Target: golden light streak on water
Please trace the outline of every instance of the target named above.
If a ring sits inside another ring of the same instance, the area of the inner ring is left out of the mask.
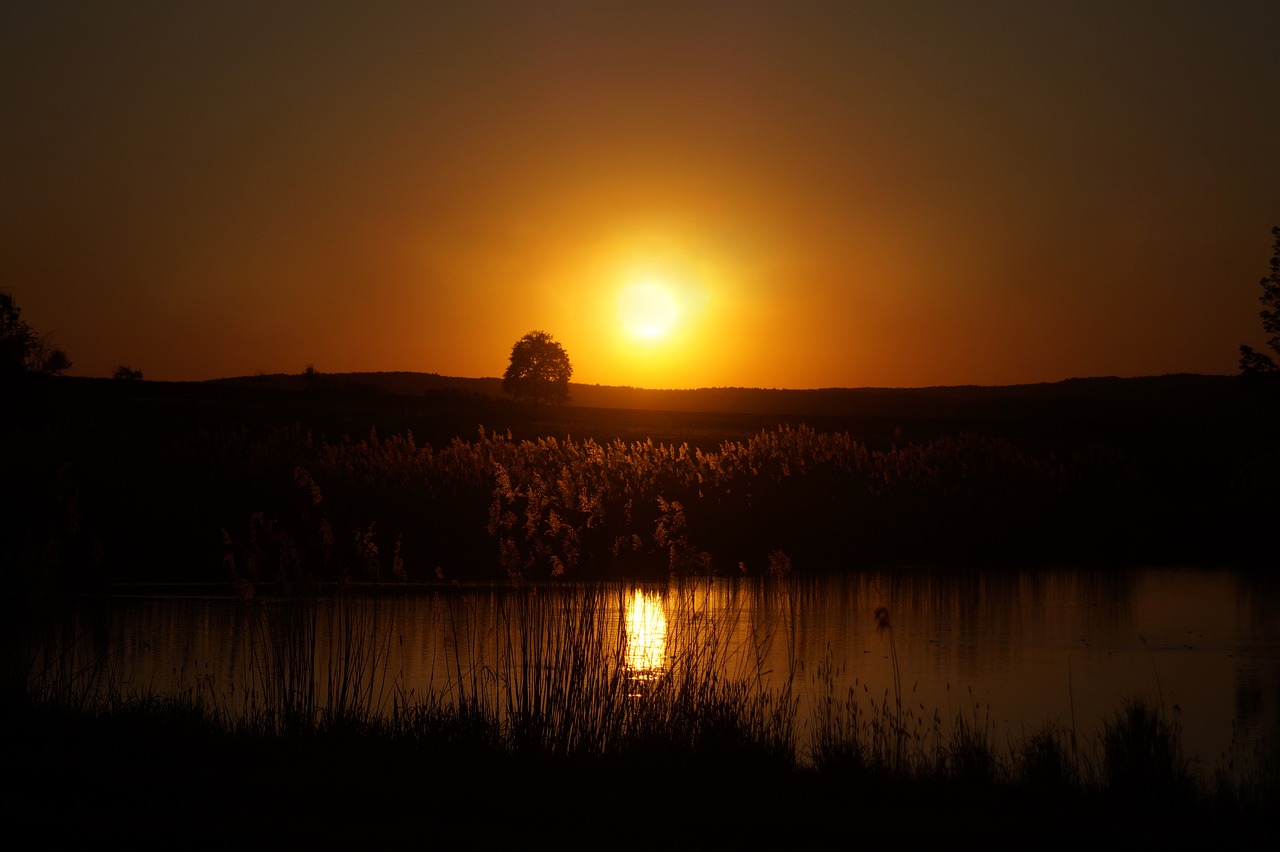
[[[626,620],[626,669],[632,673],[653,675],[661,671],[666,664],[667,623],[665,611],[661,597],[657,594],[636,589],[627,607]]]

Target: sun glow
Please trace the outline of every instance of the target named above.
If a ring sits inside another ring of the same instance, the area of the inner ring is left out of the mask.
[[[709,386],[710,378],[739,363],[747,340],[740,320],[749,309],[754,270],[745,271],[738,260],[724,257],[717,249],[698,246],[663,231],[648,229],[636,234],[627,232],[594,242],[579,252],[567,252],[562,265],[546,272],[547,314],[556,318],[545,324],[567,329],[562,334],[576,367],[575,381],[616,386],[659,389]]]
[[[629,335],[640,340],[655,340],[665,337],[673,330],[680,318],[680,308],[671,288],[656,280],[645,280],[625,287],[619,294],[617,303],[619,320]]]

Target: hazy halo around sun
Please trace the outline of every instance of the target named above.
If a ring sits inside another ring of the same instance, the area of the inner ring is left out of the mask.
[[[679,306],[671,288],[656,280],[644,280],[624,287],[619,293],[617,303],[618,317],[624,330],[632,337],[639,340],[654,341],[667,336],[675,327],[679,319]]]

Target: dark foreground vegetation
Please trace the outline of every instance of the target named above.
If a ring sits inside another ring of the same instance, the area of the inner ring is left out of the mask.
[[[984,848],[1268,848],[1275,836],[1276,807],[1188,784],[1166,757],[1160,719],[1142,707],[1112,719],[1101,784],[1079,782],[1070,770],[1069,752],[1049,738],[1034,741],[1009,765],[962,745],[959,753],[976,764],[947,770],[948,747],[939,747],[934,771],[900,772],[855,760],[814,768],[793,766],[731,731],[708,725],[691,744],[669,743],[603,756],[518,752],[502,746],[492,726],[461,716],[420,718],[283,735],[229,729],[179,702],[148,700],[69,713],[44,706],[7,712],[5,821],[13,836],[45,837],[57,844],[87,840],[167,844],[180,837],[184,846],[255,848],[297,844],[428,842],[475,848],[603,849],[690,848],[723,844],[809,849],[891,840],[912,843],[979,841]]]
[[[757,574],[786,569],[825,571],[871,565],[1061,565],[1202,564],[1259,568],[1271,565],[1280,463],[1276,394],[1236,379],[1186,376],[1184,383],[1119,385],[1101,379],[1094,397],[1070,384],[1053,397],[1038,388],[996,400],[942,395],[927,407],[911,394],[868,411],[864,399],[847,414],[789,415],[631,411],[522,406],[443,391],[409,398],[370,391],[295,392],[242,387],[60,379],[34,380],[12,390],[0,450],[5,476],[0,552],[6,582],[103,583],[129,581],[261,584],[305,576],[331,581],[373,574],[385,579],[592,579],[692,573]]]
[[[470,848],[690,848],[714,844],[820,848],[886,840],[920,843],[980,841],[986,848],[1178,848],[1209,843],[1214,848],[1267,848],[1280,804],[1280,763],[1273,747],[1214,768],[1184,758],[1176,713],[1138,700],[1079,730],[1041,727],[1011,742],[1000,741],[977,709],[946,720],[907,708],[898,687],[879,698],[834,691],[831,670],[819,667],[813,677],[829,686],[812,725],[799,730],[794,677],[768,687],[712,621],[685,622],[680,653],[659,672],[629,669],[624,649],[608,645],[605,597],[585,587],[575,598],[554,603],[530,589],[510,611],[513,640],[480,665],[464,666],[431,694],[407,694],[385,670],[392,636],[363,603],[340,595],[336,609],[303,592],[263,612],[252,676],[234,695],[218,694],[198,680],[175,695],[131,691],[113,679],[111,657],[83,658],[48,629],[12,661],[3,707],[6,824],[19,836],[33,831],[58,842],[81,840],[251,847],[401,841],[460,843]],[[323,658],[314,653],[319,612],[342,622],[339,645]],[[893,648],[889,613],[875,613]]]

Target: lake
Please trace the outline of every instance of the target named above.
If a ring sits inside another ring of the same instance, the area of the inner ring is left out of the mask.
[[[1280,717],[1280,584],[1257,575],[1195,569],[972,571],[902,569],[816,577],[681,579],[662,584],[366,587],[306,601],[260,594],[249,603],[221,594],[145,590],[77,600],[41,629],[63,653],[44,656],[35,668],[54,677],[92,670],[99,675],[84,687],[134,693],[197,694],[234,716],[267,703],[272,688],[290,678],[315,692],[317,704],[353,697],[384,713],[405,702],[447,701],[470,690],[501,707],[514,684],[538,668],[615,664],[637,695],[678,664],[718,667],[726,676],[795,698],[797,739],[803,749],[821,702],[853,695],[864,710],[902,703],[922,724],[948,726],[958,715],[986,726],[997,743],[1013,743],[1047,724],[1071,730],[1088,742],[1128,699],[1144,698],[1161,705],[1181,722],[1185,754],[1210,770],[1232,749],[1238,761],[1260,743],[1274,742]]]

